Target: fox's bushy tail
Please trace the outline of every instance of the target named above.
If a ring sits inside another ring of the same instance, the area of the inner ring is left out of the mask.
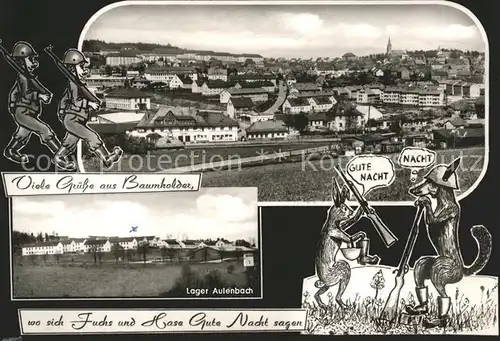
[[[476,258],[470,266],[464,266],[463,271],[464,275],[467,276],[473,275],[477,273],[482,270],[489,260],[491,254],[492,248],[492,237],[489,231],[482,225],[474,225],[470,231],[478,246],[478,253]]]

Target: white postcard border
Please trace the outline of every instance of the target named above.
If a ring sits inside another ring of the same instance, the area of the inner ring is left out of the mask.
[[[258,227],[258,246],[259,250],[260,278],[260,296],[248,297],[180,297],[176,298],[150,297],[102,297],[80,298],[72,298],[68,297],[62,298],[15,298],[14,293],[13,280],[14,276],[13,269],[13,251],[12,240],[13,222],[12,201],[13,197],[8,197],[6,192],[5,194],[8,202],[9,226],[9,255],[10,295],[10,300],[13,301],[25,302],[36,301],[44,301],[48,302],[53,301],[135,301],[180,301],[203,300],[262,300],[264,297],[264,285],[263,278],[264,260],[262,247],[263,243],[262,239],[262,208],[258,206],[256,207],[258,216],[257,221]],[[2,179],[3,177],[3,173],[18,173],[16,172],[2,172]],[[202,175],[201,174],[200,183],[200,189],[201,188]],[[209,187],[212,188],[227,188],[225,187]],[[71,195],[86,195],[84,194],[68,194]],[[115,173],[124,175],[127,173]],[[52,174],[54,173],[47,172],[47,174]],[[112,195],[114,193],[107,193]]]
[[[465,192],[458,195],[457,200],[459,201],[465,198],[473,192],[481,182],[487,171],[489,163],[489,96],[490,50],[488,37],[484,28],[480,21],[469,9],[464,6],[454,2],[439,0],[414,0],[410,1],[392,0],[352,0],[348,1],[340,0],[312,0],[308,1],[302,0],[272,0],[266,1],[260,0],[220,1],[222,0],[206,1],[189,1],[183,0],[173,1],[157,0],[159,1],[137,0],[130,0],[113,3],[103,7],[92,16],[87,22],[83,28],[78,43],[78,49],[81,50],[86,33],[94,21],[101,15],[114,8],[130,5],[240,5],[287,5],[291,3],[295,5],[402,5],[438,5],[451,7],[461,11],[469,17],[476,25],[483,39],[485,47],[485,72],[484,76],[485,80],[485,142],[484,163],[480,174],[476,182],[469,187]],[[267,201],[263,202],[259,201],[258,206],[328,206],[332,203],[328,201]],[[370,201],[370,205],[375,206],[413,206],[413,201]],[[77,151],[77,162],[79,171],[85,174],[82,155],[82,142],[79,140]],[[357,203],[351,201],[346,204],[353,205],[357,205]]]

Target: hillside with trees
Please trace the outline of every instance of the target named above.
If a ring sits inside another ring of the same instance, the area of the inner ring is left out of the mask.
[[[170,44],[163,44],[143,43],[139,42],[123,43],[117,43],[107,42],[100,40],[92,40],[84,40],[82,46],[82,50],[86,52],[99,52],[103,50],[120,50],[125,47],[145,52],[150,51],[157,49],[167,48],[172,49],[177,49],[180,51],[184,51],[178,47],[174,46]]]

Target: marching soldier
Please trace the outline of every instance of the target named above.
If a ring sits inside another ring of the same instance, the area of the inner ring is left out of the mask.
[[[18,73],[16,81],[9,94],[9,111],[18,127],[4,151],[4,156],[10,160],[17,163],[23,164],[29,161],[28,156],[20,152],[29,141],[33,132],[40,138],[41,143],[47,147],[55,155],[60,147],[60,142],[49,125],[41,120],[39,117],[42,111],[42,104],[50,104],[53,95],[47,90],[43,93],[34,88],[28,77],[39,65],[37,60],[38,55],[30,44],[26,42],[20,41],[14,45],[11,56],[8,56],[8,52],[4,53],[6,59],[12,63],[16,63],[21,69],[15,67],[20,71],[27,71],[24,73]],[[53,162],[59,167],[66,170],[74,170],[76,167],[74,162],[70,162],[66,157],[54,157]]]
[[[110,153],[105,146],[100,136],[93,130],[86,125],[90,117],[90,109],[98,110],[101,103],[93,101],[85,95],[79,85],[70,80],[68,87],[65,91],[59,104],[58,115],[66,130],[67,131],[60,148],[56,155],[56,159],[64,159],[75,151],[79,140],[83,140],[94,154],[100,158],[106,168],[109,168],[121,158],[123,152],[120,147],[114,147],[113,152]],[[77,80],[84,84],[84,79],[89,76],[90,71],[88,67],[89,62],[81,52],[75,49],[68,49],[65,54],[62,62],[71,73],[75,76]]]

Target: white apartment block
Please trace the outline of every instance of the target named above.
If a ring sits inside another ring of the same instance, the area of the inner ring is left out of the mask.
[[[59,254],[63,254],[64,252],[63,244],[57,240],[53,242],[42,242],[38,243],[26,244],[22,246],[22,256],[30,255]]]
[[[117,76],[110,76],[92,75],[86,79],[87,86],[90,87],[113,87],[124,86],[126,78],[127,77]]]
[[[143,59],[138,56],[134,56],[114,55],[108,55],[106,58],[106,64],[112,66],[119,66],[123,65],[125,66],[129,65],[136,64],[142,61],[142,60]]]
[[[397,88],[391,88],[387,87],[381,96],[382,102],[388,104],[395,104],[417,106],[423,106],[436,107],[445,105],[445,96],[442,90],[409,89]]]

